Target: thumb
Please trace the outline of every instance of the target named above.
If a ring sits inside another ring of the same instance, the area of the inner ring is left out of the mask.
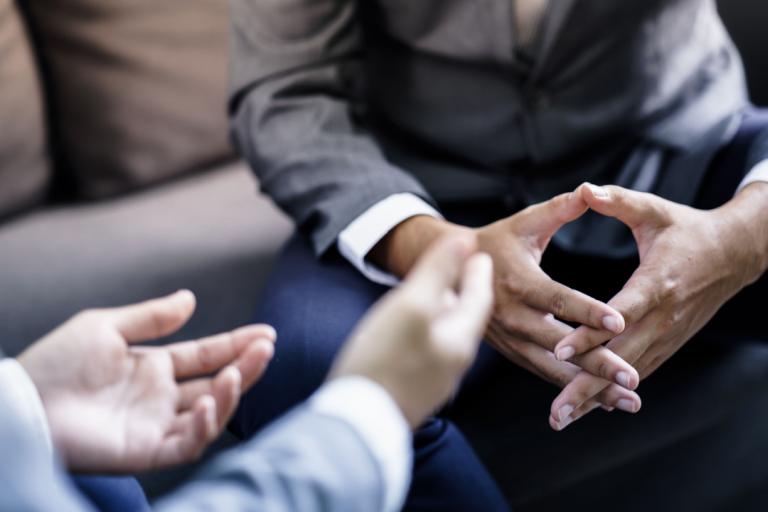
[[[529,233],[534,234],[547,241],[564,225],[579,218],[588,210],[588,206],[580,194],[575,191],[561,194],[547,201],[533,205],[520,212],[523,224]]]
[[[179,329],[188,321],[195,309],[196,301],[194,294],[188,290],[181,290],[166,297],[149,300],[141,303],[105,310],[105,313],[128,343],[136,343],[160,338],[171,334]]]
[[[591,209],[603,215],[616,218],[633,230],[646,222],[655,225],[666,223],[668,217],[665,210],[666,200],[652,194],[640,192],[613,185],[603,186],[597,186],[586,182],[578,190],[582,198]]]

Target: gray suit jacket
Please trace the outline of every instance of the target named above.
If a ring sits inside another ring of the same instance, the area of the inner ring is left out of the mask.
[[[314,413],[304,408],[298,408],[245,445],[225,454],[208,465],[200,475],[180,490],[158,503],[154,510],[187,512],[196,510],[249,511],[299,511],[303,512],[324,511],[361,512],[382,510],[384,497],[381,472],[368,448],[347,424],[337,419]],[[14,415],[5,395],[0,393],[0,512],[43,511],[92,511],[91,505],[77,493],[60,468],[52,464],[50,456]]]
[[[310,234],[318,254],[329,248],[345,226],[374,203],[394,193],[411,192],[428,200],[455,201],[502,198],[517,208],[573,188],[584,180],[617,184],[653,192],[676,201],[690,203],[712,154],[725,143],[730,127],[747,103],[741,60],[719,18],[714,0],[552,0],[535,43],[523,53],[517,46],[512,0],[232,0],[233,78],[231,108],[235,140],[256,171],[264,190]],[[566,246],[608,253],[622,245],[592,224],[562,233],[557,240]]]

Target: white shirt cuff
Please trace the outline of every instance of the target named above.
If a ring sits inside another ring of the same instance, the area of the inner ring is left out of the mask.
[[[339,418],[353,427],[368,446],[382,470],[385,488],[384,497],[384,512],[394,512],[401,510],[409,487],[412,461],[411,431],[399,408],[389,394],[381,386],[370,380],[362,377],[346,377],[326,383],[310,398],[309,407],[314,411]]]
[[[768,182],[768,160],[764,160],[755,166],[745,177],[737,188],[737,193],[749,185],[756,182]]]
[[[367,261],[366,256],[374,247],[380,241],[395,227],[406,220],[414,216],[425,215],[437,218],[442,218],[441,214],[424,200],[411,193],[402,193],[392,195],[372,206],[345,228],[338,237],[337,245],[340,252],[350,263],[372,281],[383,285],[394,286],[400,281],[393,275]]]
[[[30,430],[37,440],[45,446],[49,454],[53,457],[53,450],[52,439],[44,407],[36,387],[22,366],[14,359],[8,358],[0,361],[0,393],[4,394],[17,416]]]

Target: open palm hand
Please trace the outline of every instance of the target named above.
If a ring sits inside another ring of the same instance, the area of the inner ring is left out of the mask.
[[[192,292],[182,291],[167,297],[121,308],[86,311],[77,315],[27,350],[19,359],[38,389],[44,405],[55,445],[70,468],[76,471],[128,473],[165,467],[193,460],[218,436],[235,409],[241,394],[261,376],[273,353],[274,331],[270,326],[256,325],[198,340],[159,347],[142,347],[135,344],[172,334],[187,322],[196,307]]]

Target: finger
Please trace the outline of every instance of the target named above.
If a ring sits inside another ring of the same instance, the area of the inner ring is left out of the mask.
[[[615,383],[629,390],[634,390],[639,386],[640,378],[638,371],[631,365],[617,354],[610,350],[604,347],[598,347],[582,355],[574,357],[571,361],[590,374]]]
[[[538,311],[528,307],[515,308],[514,316],[504,325],[516,330],[525,328],[527,332],[517,335],[550,351],[554,351],[559,342],[572,333],[574,329],[556,319],[550,314],[545,315]],[[635,389],[639,384],[639,376],[635,368],[623,359],[611,351],[603,347],[599,347],[583,355],[572,357],[562,357],[563,353],[558,353],[557,359],[561,361],[568,360],[593,375],[610,380],[630,389]]]
[[[624,319],[620,313],[610,306],[553,280],[542,273],[542,277],[533,284],[523,297],[523,301],[530,306],[552,314],[558,318],[601,329],[605,329],[615,334],[621,333],[624,329],[625,325]]]
[[[561,414],[557,411],[567,410],[574,411],[590,400],[596,398],[609,387],[609,381],[602,379],[598,379],[588,373],[583,372],[577,376],[563,390],[553,402],[551,409],[552,415],[559,420]],[[654,327],[655,315],[650,315],[631,327],[621,335],[609,343],[607,348],[628,362],[635,363],[647,352],[656,336]],[[615,404],[610,404],[626,412],[634,413],[638,411],[642,403],[638,395],[629,390],[617,387],[616,392],[621,393],[623,401],[617,400]]]
[[[550,413],[557,421],[561,422],[588,402],[601,396],[606,398],[606,395],[599,395],[609,387],[616,396],[610,395],[611,401],[607,403],[600,401],[606,405],[615,407],[625,411],[634,413],[639,410],[642,403],[638,394],[603,379],[599,379],[588,373],[583,372],[578,375],[567,385],[553,402],[551,408]]]
[[[163,337],[171,334],[179,329],[188,321],[195,309],[196,301],[194,294],[188,290],[181,290],[163,298],[154,299],[132,305],[104,310],[105,314],[114,322],[116,328],[129,343],[135,343],[147,341]]]
[[[500,330],[493,322],[489,328],[489,337],[494,340],[494,347],[510,360],[546,381],[564,389],[581,371],[579,367],[569,362],[563,362],[556,360],[550,351],[535,344],[507,334]]]
[[[192,410],[177,417],[173,424],[171,429],[156,451],[155,458],[153,464],[155,468],[161,468],[186,463],[196,459],[210,442],[214,439],[217,432],[215,404],[213,397],[207,395],[199,398]]]
[[[660,304],[661,298],[655,281],[646,276],[644,272],[636,271],[619,293],[612,298],[608,303],[613,309],[619,312],[628,325],[632,325],[640,321],[651,311]],[[583,354],[605,343],[616,336],[615,334],[588,326],[582,325],[560,341],[554,350],[560,360],[566,360],[576,355]]]
[[[479,253],[470,257],[465,266],[461,279],[460,292],[456,309],[456,316],[461,319],[460,325],[464,328],[462,332],[474,339],[479,339],[486,329],[493,305],[494,300],[493,285],[493,262],[490,256],[484,253]]]
[[[655,195],[636,191],[612,185],[601,187],[587,183],[580,187],[581,196],[589,207],[600,214],[616,218],[632,229],[644,224],[661,225],[666,225],[668,221],[665,200]]]
[[[230,369],[237,373],[238,389],[238,401],[240,394],[246,391],[263,375],[274,352],[274,346],[270,341],[260,340],[251,344],[233,364],[223,369],[214,379],[220,379]],[[178,407],[178,411],[183,411],[191,407],[194,402],[201,396],[208,394],[214,396],[218,405],[220,398],[216,390],[217,386],[212,378],[202,378],[185,382],[179,386],[180,393]],[[225,413],[226,407],[216,409],[221,414]],[[227,390],[227,385],[221,383],[221,389]],[[231,375],[223,379],[233,379]]]
[[[621,335],[617,337],[607,344],[606,348],[612,351],[627,361],[631,361],[633,365],[639,361],[652,347],[659,338],[658,330],[660,321],[659,318],[660,314],[651,313],[642,320],[629,328]]]
[[[426,306],[438,311],[441,305],[445,291],[456,288],[466,261],[470,254],[476,250],[476,242],[471,235],[450,235],[438,239],[417,262],[413,270],[407,277],[401,289],[403,293],[411,294]]]
[[[553,415],[550,415],[550,424],[554,430],[560,431],[582,418],[594,410],[599,406],[610,413],[617,408],[632,413],[636,412],[641,408],[642,404],[639,396],[629,394],[619,386],[611,385],[594,397],[593,399],[589,400],[568,415],[564,417],[562,421],[558,421]]]
[[[216,435],[218,436],[229,421],[237,408],[240,399],[242,378],[239,372],[235,367],[229,366],[220,372],[213,381],[213,395],[216,402],[216,413],[217,428]]]
[[[554,400],[551,405],[550,413],[558,423],[564,422],[572,413],[605,389],[611,385],[610,381],[597,377],[585,372],[580,372],[569,384],[565,386],[561,392]]]
[[[186,378],[207,375],[219,370],[239,357],[250,344],[257,340],[265,340],[271,343],[276,339],[276,333],[272,327],[264,325],[250,325],[233,331],[212,336],[198,340],[173,344],[166,347],[172,358],[176,378]]]
[[[596,409],[602,405],[595,401],[590,401],[582,406],[578,411],[574,411],[571,415],[565,416],[562,421],[558,421],[554,416],[550,415],[549,418],[549,423],[551,428],[556,431],[562,431],[577,419],[576,414],[580,417]]]
[[[510,336],[520,338],[526,341],[534,343],[552,352],[559,341],[572,332],[573,328],[558,320],[553,315],[523,304],[512,303],[503,313],[497,313],[496,323]]]
[[[264,374],[275,353],[275,347],[273,343],[265,341],[257,341],[248,347],[242,357],[237,360],[235,365],[241,375],[241,390],[243,393],[250,389]]]
[[[558,422],[553,416],[550,416],[550,424],[556,430],[560,431],[595,410],[598,404],[616,404],[611,406],[602,405],[604,409],[610,412],[617,409],[634,414],[641,408],[642,404],[639,396],[635,395],[627,395],[625,390],[615,385],[611,385],[599,394],[592,400],[586,402],[567,417],[562,422]]]
[[[475,357],[488,323],[493,301],[492,278],[492,262],[489,256],[482,254],[476,254],[468,260],[462,275],[462,283],[456,305],[451,309],[443,311],[430,325],[431,339],[442,346],[441,350],[444,355],[450,356],[460,369],[464,369],[469,366]]]
[[[179,387],[180,395],[177,410],[182,413],[191,408],[202,396],[209,395],[213,397],[216,405],[217,436],[236,410],[241,394],[242,378],[239,371],[233,366],[228,366],[213,378],[202,379],[186,382]]]
[[[529,233],[541,237],[543,241],[547,241],[565,224],[577,219],[587,211],[588,207],[582,196],[574,192],[559,195],[547,201],[531,206],[520,212],[523,222]]]

